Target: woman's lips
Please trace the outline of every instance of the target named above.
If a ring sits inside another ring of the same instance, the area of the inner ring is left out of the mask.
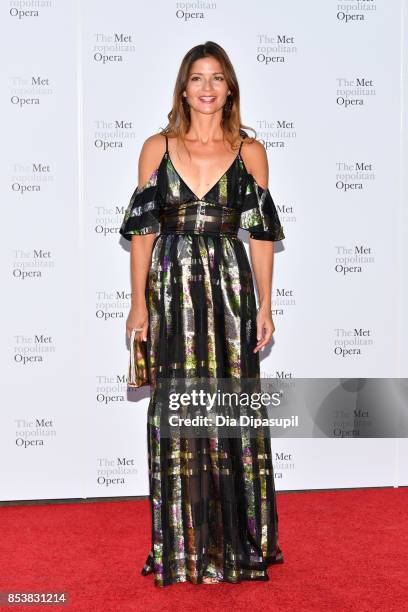
[[[216,96],[200,96],[199,99],[201,102],[208,103],[212,103],[216,100]]]

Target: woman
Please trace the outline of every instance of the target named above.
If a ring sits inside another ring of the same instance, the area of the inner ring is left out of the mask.
[[[141,329],[141,339],[147,341],[151,382],[151,397],[148,410],[149,479],[152,522],[152,547],[142,571],[144,575],[154,572],[156,586],[188,581],[195,584],[217,582],[237,583],[243,580],[268,580],[267,565],[284,561],[278,542],[277,517],[270,440],[268,436],[233,438],[224,437],[164,436],[160,421],[166,407],[156,393],[158,380],[176,378],[259,378],[259,352],[271,341],[274,329],[271,313],[271,287],[274,241],[283,239],[284,235],[274,203],[268,189],[268,168],[266,152],[262,144],[246,134],[240,120],[239,86],[231,62],[223,49],[214,42],[193,47],[185,56],[179,70],[168,124],[162,132],[147,139],[142,148],[139,164],[139,183],[132,196],[120,229],[122,236],[131,241],[131,307],[126,326],[128,337],[133,329]],[[250,232],[250,255],[258,289],[259,307],[257,312],[251,267],[243,244],[237,237],[239,226]]]

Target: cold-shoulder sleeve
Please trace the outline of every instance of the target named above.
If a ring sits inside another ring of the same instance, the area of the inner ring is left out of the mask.
[[[284,232],[272,197],[268,188],[265,189],[258,185],[252,175],[249,176],[244,195],[240,218],[240,228],[248,230],[252,239],[272,241],[279,241],[285,238]]]
[[[126,240],[131,240],[133,235],[142,235],[160,232],[160,196],[158,186],[158,168],[152,174],[147,182],[141,187],[137,186],[132,195],[124,215],[122,223],[119,232]]]

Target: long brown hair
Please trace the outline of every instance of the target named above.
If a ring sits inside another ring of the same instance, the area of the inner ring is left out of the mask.
[[[225,138],[230,144],[233,149],[237,146],[243,136],[250,143],[256,138],[256,131],[252,128],[241,123],[240,108],[240,93],[237,78],[231,62],[225,50],[215,42],[208,41],[190,49],[183,58],[178,72],[173,95],[173,106],[167,116],[169,121],[167,125],[162,129],[161,133],[173,137],[179,137],[183,142],[190,127],[191,121],[189,106],[182,93],[186,88],[192,64],[199,59],[211,56],[218,60],[221,65],[228,86],[231,93],[228,97],[223,109],[221,124]],[[243,128],[252,130],[255,136],[250,138]]]

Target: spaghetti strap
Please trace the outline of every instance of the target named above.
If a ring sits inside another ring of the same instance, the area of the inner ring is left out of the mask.
[[[165,153],[168,154],[168,139],[167,134],[164,134],[166,143],[166,149]]]
[[[238,154],[239,155],[241,154],[241,150],[244,139],[242,139],[239,147]]]

